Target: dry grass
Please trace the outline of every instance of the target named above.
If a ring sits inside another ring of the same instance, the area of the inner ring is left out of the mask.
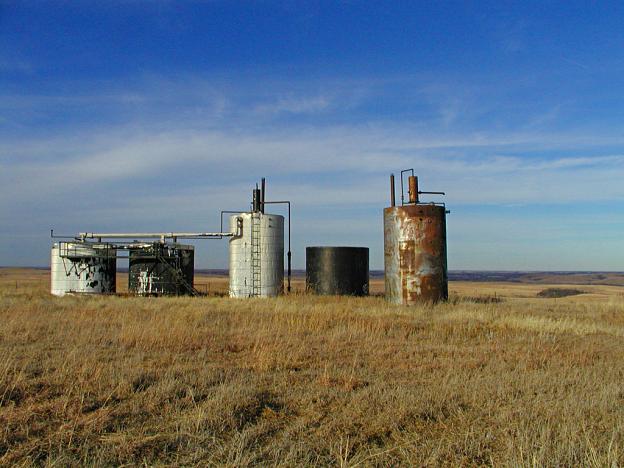
[[[535,299],[543,285],[491,286],[484,290],[470,283],[452,285],[453,299],[447,304],[408,309],[386,305],[381,298],[321,298],[298,295],[270,300],[232,300],[220,297],[147,299],[123,297],[50,297],[39,280],[17,289],[6,276],[0,280],[0,464],[79,465],[160,464],[389,466],[394,465],[555,465],[616,466],[624,463],[624,301],[619,289],[585,289],[590,293],[561,299]],[[478,300],[495,294],[502,302]]]

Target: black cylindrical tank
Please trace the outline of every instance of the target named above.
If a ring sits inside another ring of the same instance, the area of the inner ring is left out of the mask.
[[[155,295],[180,295],[193,294],[194,266],[194,247],[190,245],[185,245],[173,243],[154,243],[131,248],[129,254],[129,291],[134,294],[146,296]]]
[[[364,247],[306,247],[306,290],[321,295],[354,295],[358,296],[369,295],[369,249]]]

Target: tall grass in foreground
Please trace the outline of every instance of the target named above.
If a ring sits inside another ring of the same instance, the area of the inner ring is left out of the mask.
[[[232,300],[224,298],[52,298],[41,290],[0,291],[0,463],[76,465],[126,464],[311,465],[364,466],[417,465],[555,465],[614,466],[624,464],[624,303],[620,297],[604,303],[584,302],[582,296],[564,302],[546,299],[481,304],[457,298],[447,304],[409,309],[387,305],[381,298],[323,298],[296,296],[267,300]]]

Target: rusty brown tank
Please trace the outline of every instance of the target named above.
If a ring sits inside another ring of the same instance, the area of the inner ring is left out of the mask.
[[[409,201],[405,204],[402,188],[401,206],[394,206],[394,177],[391,175],[392,206],[384,209],[384,256],[385,278],[385,296],[388,301],[396,304],[409,305],[425,302],[435,302],[448,299],[447,253],[446,242],[446,207],[442,204],[419,202],[419,194],[426,193],[444,194],[440,192],[418,192],[418,180],[413,174],[409,179]]]

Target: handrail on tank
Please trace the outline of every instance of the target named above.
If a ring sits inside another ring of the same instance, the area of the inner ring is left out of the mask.
[[[79,248],[70,249],[63,244],[74,244],[87,247],[93,249],[95,253],[90,253],[88,257],[105,258],[129,259],[129,255],[121,255],[124,253],[129,254],[129,251],[133,250],[150,248],[159,243],[158,241],[154,242],[147,241],[143,242],[132,241],[130,242],[90,242],[73,239],[69,241],[60,241],[59,244],[60,257],[70,257],[76,255],[69,255],[68,252],[78,252]],[[103,254],[99,253],[99,251],[104,251],[107,253]],[[113,256],[110,252],[110,250],[116,253]]]
[[[84,242],[88,239],[96,239],[98,242],[102,242],[102,239],[138,239],[159,238],[161,242],[165,242],[165,239],[170,239],[177,240],[178,238],[191,239],[220,239],[224,237],[236,236],[236,232],[170,232],[148,233],[106,233],[82,232],[75,236],[55,235],[53,229],[51,229],[51,238],[61,239],[72,239]]]
[[[54,234],[54,229],[50,229],[50,237],[54,239],[77,239],[77,237],[76,236],[68,235],[62,235]]]
[[[414,168],[410,169],[401,170],[400,174],[401,192],[401,205],[404,205],[404,193],[403,178],[403,174],[407,172],[411,172],[413,177],[414,175]]]
[[[411,172],[411,176],[408,177],[408,188],[409,200],[407,204],[421,204],[418,195],[422,194],[441,195],[445,195],[445,192],[431,191],[420,191],[418,188],[418,177],[414,175],[414,168],[402,170],[400,173],[401,195],[401,204],[402,206],[406,204],[404,200],[404,186],[403,182],[404,178],[403,174],[406,173]],[[392,195],[391,206],[394,206],[394,178],[391,174],[391,189]],[[432,204],[438,204],[437,202]],[[444,205],[442,202],[440,205]]]

